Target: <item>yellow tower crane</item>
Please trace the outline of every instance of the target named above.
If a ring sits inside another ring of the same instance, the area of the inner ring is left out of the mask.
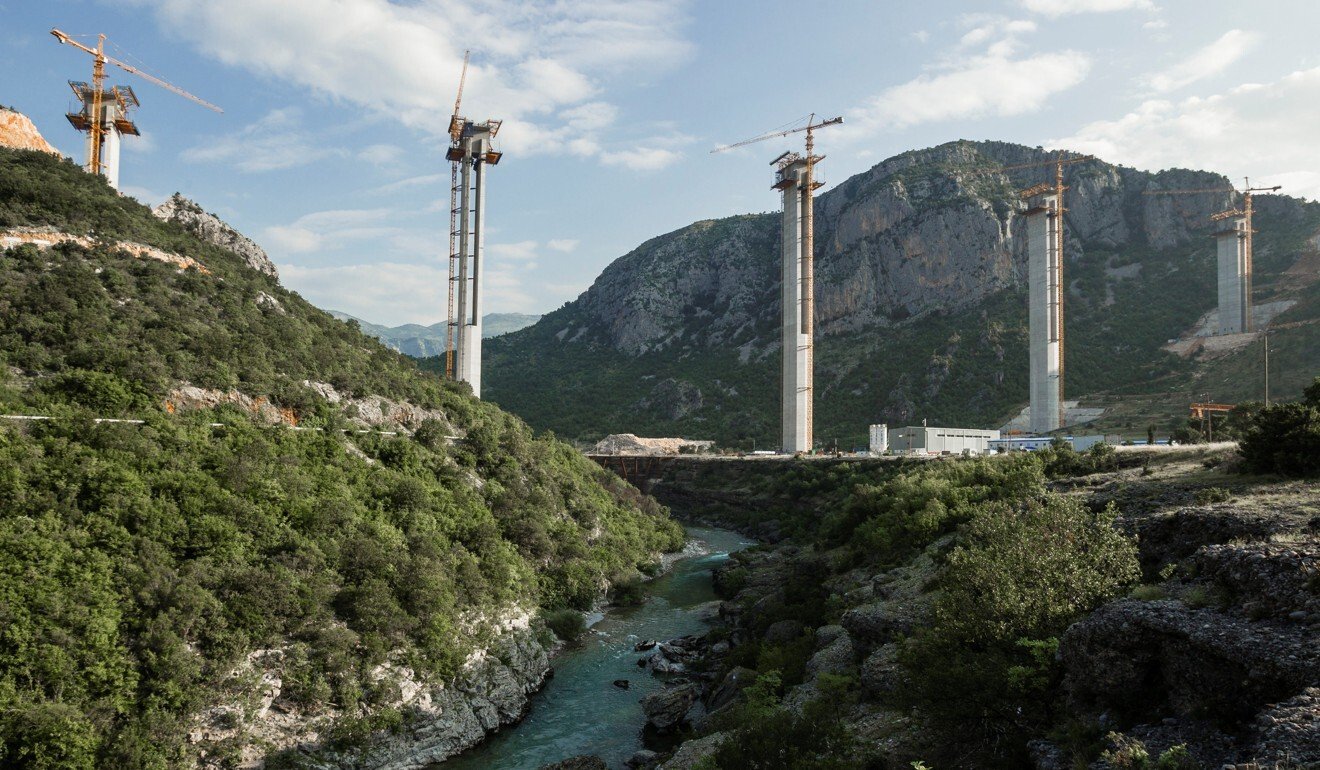
[[[1054,166],[1054,183],[1044,182],[1019,191],[1019,197],[1024,200],[1037,195],[1052,192],[1056,195],[1058,216],[1062,217],[1067,210],[1064,204],[1064,192],[1067,188],[1063,183],[1063,171],[1065,166],[1096,159],[1094,155],[1065,155],[1061,153],[1048,160],[1002,167],[1000,171],[1011,171],[1044,166]],[[1056,289],[1056,306],[1058,307],[1056,335],[1059,345],[1058,380],[1059,425],[1066,425],[1064,398],[1065,361],[1064,318],[1064,236],[1061,218],[1056,247],[1057,251],[1058,279]]]
[[[1018,192],[1019,197],[1024,200],[1042,194],[1053,193],[1057,199],[1057,210],[1060,218],[1066,210],[1064,203],[1064,192],[1067,188],[1063,182],[1063,167],[1097,159],[1092,155],[1077,155],[1059,151],[1054,157],[1034,162],[989,168],[972,172],[983,174],[997,174],[1034,168],[1054,166],[1054,179],[1031,186]],[[1055,299],[1056,305],[1059,309],[1055,334],[1059,344],[1059,374],[1058,381],[1059,425],[1066,424],[1064,400],[1064,379],[1065,361],[1063,295],[1064,280],[1063,237],[1062,222],[1060,222],[1059,237],[1056,244],[1057,252],[1058,276]]]
[[[448,298],[445,365],[445,378],[451,380],[455,379],[455,352],[459,327],[455,311],[455,294],[459,271],[459,261],[461,256],[458,252],[459,176],[459,161],[451,160],[451,198],[449,232],[449,265]],[[457,147],[460,141],[465,120],[460,115],[461,102],[470,58],[470,50],[465,50],[464,57],[454,108],[449,127],[451,147]]]
[[[814,439],[814,218],[813,192],[824,183],[814,181],[814,165],[825,157],[814,155],[814,132],[819,129],[843,123],[843,118],[839,116],[817,122],[813,112],[807,119],[806,125],[772,132],[731,144],[719,146],[711,150],[712,154],[798,133],[805,132],[805,168],[802,222],[802,257],[801,278],[802,300],[802,333],[806,339],[807,380],[806,413],[806,426],[807,446],[812,447]],[[774,165],[789,156],[786,152],[770,164]]]
[[[1254,210],[1253,203],[1254,194],[1261,192],[1274,192],[1281,189],[1281,185],[1266,187],[1252,187],[1248,178],[1244,178],[1244,187],[1240,190],[1232,187],[1166,190],[1147,190],[1143,194],[1148,196],[1163,195],[1224,194],[1236,193],[1243,196],[1243,209],[1232,208],[1212,214],[1210,219],[1215,222],[1234,217],[1243,217],[1245,226],[1244,241],[1243,290],[1245,306],[1244,317],[1245,327],[1243,331],[1251,332],[1252,320],[1251,306],[1253,269],[1252,265],[1254,228],[1253,223]]]
[[[51,34],[61,43],[66,44],[93,56],[93,72],[91,84],[71,82],[71,86],[90,108],[85,121],[79,120],[74,122],[75,127],[90,132],[87,168],[91,173],[100,174],[103,169],[102,151],[104,142],[105,124],[103,116],[104,102],[107,94],[118,101],[122,111],[115,127],[132,129],[126,133],[137,134],[136,127],[125,117],[129,105],[137,106],[138,102],[131,89],[118,87],[108,92],[104,89],[105,67],[108,63],[219,113],[224,112],[221,108],[138,68],[106,55],[105,50],[106,35],[99,33],[96,47],[92,48],[77,41],[57,28],[51,30]]]

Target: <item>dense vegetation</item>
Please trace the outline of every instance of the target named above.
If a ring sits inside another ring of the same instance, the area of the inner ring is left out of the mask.
[[[1059,636],[1069,624],[1134,584],[1140,576],[1135,542],[1114,526],[1114,510],[1092,511],[1076,499],[1048,491],[1049,480],[1117,468],[1114,450],[1104,447],[1080,454],[1060,445],[1045,451],[990,458],[888,464],[889,473],[862,479],[830,503],[817,527],[788,526],[800,548],[787,566],[781,593],[743,608],[749,641],[733,649],[731,663],[759,671],[758,688],[741,707],[726,713],[709,728],[734,732],[709,765],[713,768],[880,767],[868,744],[850,739],[842,724],[848,704],[876,695],[864,693],[856,674],[831,675],[818,682],[819,694],[806,709],[794,710],[762,691],[782,697],[806,679],[806,663],[817,648],[814,628],[837,622],[851,604],[828,586],[860,568],[867,574],[909,569],[923,557],[933,571],[919,575],[927,616],[898,638],[896,660],[905,682],[880,699],[884,705],[916,716],[932,766],[1024,767],[1026,738],[1066,727],[1056,652]],[[791,475],[837,478],[842,471],[828,463],[803,463]],[[746,581],[746,567],[733,567],[720,580],[726,595],[734,595]],[[800,624],[802,633],[788,638],[765,638],[765,631],[784,620]],[[798,757],[803,764],[784,763],[783,757]],[[794,484],[803,489],[811,487],[800,478]]]
[[[1305,391],[1300,401],[1273,405],[1261,408],[1254,413],[1240,445],[1246,470],[1262,473],[1276,473],[1289,476],[1320,477],[1320,376]]]
[[[408,360],[319,311],[229,254],[192,237],[68,163],[39,153],[0,150],[0,227],[39,226],[140,242],[194,257],[211,273],[135,258],[104,242],[92,248],[22,246],[0,254],[0,413],[43,414],[50,421],[0,424],[0,766],[20,768],[160,767],[184,765],[190,716],[215,701],[219,682],[255,648],[283,648],[285,696],[308,710],[332,706],[346,714],[369,713],[390,691],[367,672],[388,658],[435,680],[449,676],[484,635],[477,620],[506,610],[586,608],[613,582],[627,582],[681,542],[681,531],[658,506],[549,435],[536,435],[516,418],[415,370]],[[349,396],[408,399],[434,414],[410,435],[349,431],[344,414],[302,382],[327,381]],[[164,394],[181,382],[268,397],[298,415],[302,431],[262,424],[232,406],[174,416],[162,408]],[[94,422],[97,417],[136,418],[144,424]]]

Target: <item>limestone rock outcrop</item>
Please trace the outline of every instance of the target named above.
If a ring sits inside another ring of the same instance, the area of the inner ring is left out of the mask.
[[[205,211],[196,203],[177,192],[152,211],[160,219],[176,223],[203,240],[238,255],[251,268],[278,280],[278,270],[263,249],[253,241],[214,215]]]
[[[1017,171],[1011,178],[988,171],[992,164],[1038,163],[1047,157],[1042,150],[1001,142],[956,142],[893,157],[821,194],[816,204],[816,316],[820,333],[827,335],[874,326],[889,326],[918,315],[967,307],[998,291],[1025,283],[1025,227],[1013,185],[1043,180],[1047,167]],[[701,222],[651,240],[612,263],[575,303],[577,321],[559,330],[559,341],[602,344],[634,356],[680,344],[709,347],[750,345],[745,355],[762,355],[777,351],[778,215],[764,214]],[[1114,249],[1141,240],[1158,247],[1184,243],[1208,229],[1208,219],[1222,200],[1142,195],[1146,189],[1228,186],[1228,179],[1213,173],[1175,170],[1153,174],[1097,162],[1069,172],[1069,253],[1079,259],[1081,242]]]
[[[421,677],[404,665],[381,664],[372,672],[380,687],[392,689],[395,696],[378,705],[408,714],[404,724],[397,730],[374,733],[365,745],[350,749],[334,749],[329,742],[329,730],[342,715],[334,707],[310,711],[281,695],[284,657],[280,650],[257,650],[231,674],[228,689],[235,694],[232,703],[222,703],[198,715],[188,740],[196,749],[202,768],[234,767],[227,752],[239,746],[239,768],[259,768],[272,753],[291,752],[298,755],[299,767],[330,770],[370,767],[379,770],[417,770],[441,762],[481,742],[488,734],[523,718],[530,695],[540,688],[551,670],[547,652],[537,640],[527,613],[515,610],[488,623],[493,640],[470,656],[453,682],[433,682]]]
[[[30,119],[26,115],[0,106],[0,146],[8,147],[16,149],[35,150],[58,156],[62,153],[47,142]]]

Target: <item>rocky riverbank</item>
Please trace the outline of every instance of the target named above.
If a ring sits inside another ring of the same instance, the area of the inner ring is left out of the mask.
[[[353,715],[334,708],[307,709],[288,696],[285,649],[258,650],[230,674],[225,684],[230,700],[197,716],[188,738],[203,768],[259,768],[270,763],[313,770],[344,770],[367,767],[383,770],[415,770],[443,761],[481,742],[488,734],[522,719],[530,698],[552,674],[547,650],[534,628],[530,613],[513,609],[486,628],[490,642],[469,656],[457,677],[444,683],[422,680],[405,664],[382,664],[371,671],[371,679],[377,692],[372,708]]]
[[[1024,747],[999,753],[1043,770],[1155,767],[1202,768],[1320,768],[1320,485],[1244,477],[1234,473],[1232,452],[1190,449],[1147,456],[1109,471],[1051,481],[1052,491],[1098,511],[1115,502],[1118,516],[1112,525],[1134,537],[1142,578],[1115,598],[1082,615],[1042,649],[1052,650],[1034,675],[1049,715]],[[729,716],[747,698],[747,689],[771,669],[779,671],[778,708],[808,720],[815,705],[846,691],[833,711],[846,726],[849,757],[859,767],[900,767],[939,756],[948,767],[985,766],[982,760],[949,758],[929,702],[913,701],[913,675],[930,676],[918,666],[914,642],[930,632],[950,557],[964,542],[958,533],[935,538],[902,562],[878,568],[858,563],[855,551],[792,540],[739,553],[714,575],[720,596],[719,625],[706,635],[662,642],[643,652],[642,665],[676,680],[643,704],[653,729],[690,738],[667,757],[644,767],[690,768],[743,728]],[[784,529],[806,500],[798,500],[765,528]],[[756,514],[745,508],[730,519],[746,529]],[[739,494],[721,493],[723,502],[754,498],[745,485]],[[684,496],[696,493],[691,475],[682,479]],[[1003,693],[1003,708],[1012,708],[1014,694]]]

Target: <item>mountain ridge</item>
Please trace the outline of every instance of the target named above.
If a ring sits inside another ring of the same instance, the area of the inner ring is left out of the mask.
[[[409,356],[420,358],[442,355],[446,347],[447,323],[441,322],[429,325],[407,324],[391,327],[377,324],[341,311],[327,310],[330,315],[342,321],[354,321],[366,333],[378,339],[388,347]],[[483,316],[483,339],[488,339],[525,328],[540,319],[540,315],[513,313],[489,313]]]
[[[945,424],[1000,425],[1026,403],[1025,236],[1017,190],[1053,176],[1047,151],[1008,143],[960,141],[894,156],[824,192],[817,200],[817,437],[863,443],[868,422],[901,423],[925,418]],[[590,440],[615,431],[716,438],[727,444],[771,443],[778,432],[778,215],[752,214],[699,222],[646,241],[608,266],[584,294],[531,327],[491,343],[486,354],[486,397],[561,435]],[[1098,427],[1144,433],[1148,419],[1170,420],[1171,388],[1188,394],[1200,388],[1237,400],[1253,395],[1245,383],[1222,385],[1228,362],[1183,358],[1161,348],[1188,331],[1215,304],[1209,215],[1229,206],[1230,195],[1143,195],[1147,191],[1231,186],[1226,177],[1212,172],[1180,169],[1147,172],[1094,160],[1064,169],[1069,192],[1065,247],[1068,300],[1066,397],[1161,397],[1162,404]],[[1257,303],[1286,299],[1294,303],[1278,321],[1284,325],[1317,317],[1316,270],[1307,267],[1320,226],[1320,204],[1279,196],[1258,196]],[[1310,324],[1285,330],[1308,355],[1317,348]],[[1279,392],[1301,391],[1303,373],[1284,371]],[[1003,174],[1000,167],[1032,162],[1040,166]],[[1115,418],[1131,410],[1125,405],[1110,405]]]

